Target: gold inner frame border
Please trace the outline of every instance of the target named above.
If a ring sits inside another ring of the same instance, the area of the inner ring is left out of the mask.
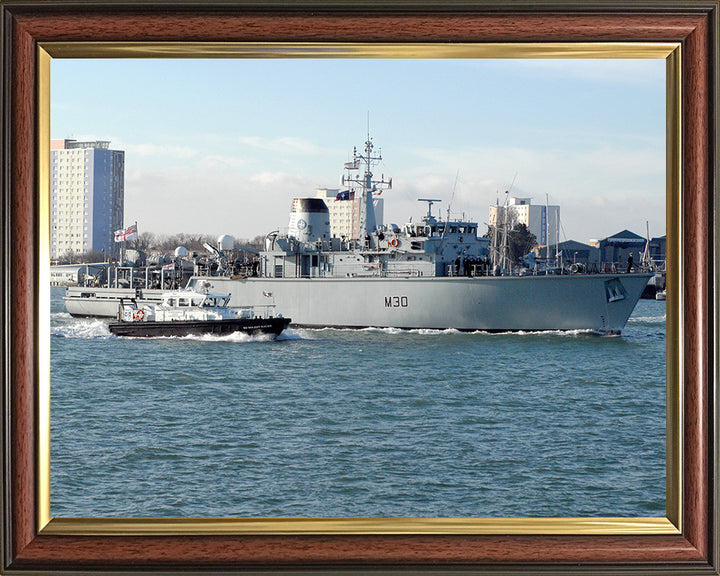
[[[617,535],[680,534],[682,530],[682,360],[681,339],[683,302],[680,288],[682,275],[681,146],[681,45],[677,43],[634,42],[455,44],[307,43],[47,42],[38,45],[38,117],[39,145],[36,151],[39,194],[38,268],[35,272],[39,287],[37,309],[40,320],[38,333],[39,367],[38,398],[38,530],[43,535],[308,535],[324,534],[345,535],[371,534],[386,535],[496,534],[513,535]],[[50,135],[51,62],[53,58],[393,58],[515,58],[519,59],[652,58],[666,60],[666,181],[667,243],[666,414],[666,518],[632,518],[612,517],[590,518],[284,518],[52,518],[50,512],[50,297],[49,289]]]

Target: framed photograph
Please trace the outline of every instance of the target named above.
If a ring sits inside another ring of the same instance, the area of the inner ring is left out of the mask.
[[[514,2],[392,4],[388,3],[182,2],[13,1],[2,1],[2,103],[3,331],[3,570],[12,574],[69,572],[258,573],[320,572],[377,573],[675,573],[719,574],[717,461],[717,155],[718,1],[683,1],[656,3]],[[436,517],[393,515],[386,517],[317,517],[312,511],[290,517],[194,518],[52,517],[50,481],[50,213],[50,75],[53,59],[129,59],[295,59],[299,58],[390,59],[512,59],[651,58],[665,62],[667,285],[666,374],[665,515],[634,517],[475,517],[435,502]]]

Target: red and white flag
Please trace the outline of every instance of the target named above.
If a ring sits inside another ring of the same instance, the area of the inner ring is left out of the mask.
[[[138,237],[137,230],[137,225],[136,223],[125,229],[118,230],[114,232],[114,238],[115,242],[124,242]]]

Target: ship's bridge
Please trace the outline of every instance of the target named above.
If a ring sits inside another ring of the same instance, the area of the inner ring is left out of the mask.
[[[405,225],[405,233],[412,237],[429,237],[453,235],[464,235],[477,236],[478,227],[476,223],[472,222],[454,221],[449,222],[432,220],[432,222],[425,222],[421,224],[417,224],[409,223]]]
[[[409,236],[429,237],[453,235],[471,235],[476,237],[478,228],[477,223],[458,220],[454,221],[447,221],[437,220],[432,213],[432,205],[442,201],[437,199],[420,198],[418,201],[428,203],[428,212],[423,218],[423,222],[420,224],[409,223],[405,225],[405,231]]]

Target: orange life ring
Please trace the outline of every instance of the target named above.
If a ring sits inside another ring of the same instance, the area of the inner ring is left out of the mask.
[[[395,248],[398,247],[399,243],[398,239],[397,238],[393,238],[390,242],[390,245]]]
[[[142,310],[138,310],[135,315],[137,319],[138,319],[142,320],[144,317],[144,311]]]

